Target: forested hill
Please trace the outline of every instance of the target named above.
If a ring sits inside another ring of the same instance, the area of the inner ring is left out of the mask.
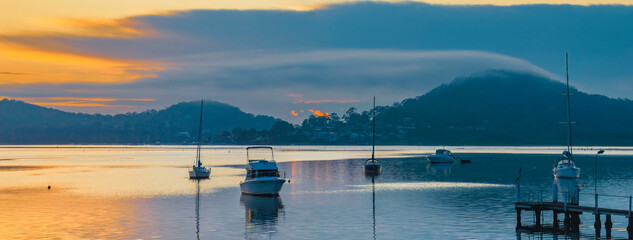
[[[502,71],[489,71],[472,76],[456,79],[450,83],[442,85],[423,95],[388,106],[377,107],[376,123],[377,127],[377,143],[382,144],[433,145],[567,145],[567,125],[561,123],[567,122],[567,113],[566,84],[532,74]],[[575,145],[633,145],[633,101],[626,99],[613,99],[600,95],[588,94],[571,87],[571,114],[573,123],[573,140]],[[252,143],[252,139],[268,136],[272,144],[371,144],[371,115],[369,111],[358,112],[352,108],[342,115],[333,114],[330,118],[316,117],[312,116],[293,128],[282,122],[277,122],[270,132],[251,133],[245,138],[244,134],[234,135],[236,143]]]
[[[200,102],[185,102],[174,105],[160,111],[152,110],[139,113],[132,113],[113,115],[71,113],[38,106],[19,101],[3,99],[0,103],[0,144],[145,144],[163,143],[172,144],[192,143],[197,140],[197,135],[200,107]],[[209,142],[222,131],[236,127],[261,130],[270,128],[276,120],[272,117],[255,115],[242,112],[239,108],[222,103],[211,101],[205,101],[204,119],[203,123],[204,141]]]
[[[458,79],[438,87],[423,95],[388,106],[377,107],[376,126],[376,140],[378,144],[428,145],[567,145],[567,126],[561,122],[567,122],[566,84],[539,76],[525,73],[501,71],[489,71],[484,73]],[[95,115],[70,113],[11,100],[1,100],[0,105],[0,144],[63,144],[67,143],[86,144],[191,144],[196,142],[200,102],[179,103],[163,110],[113,115]],[[205,101],[203,132],[203,144],[371,144],[371,118],[370,109],[358,113],[354,107],[341,114],[331,113],[329,117],[311,116],[298,126],[269,116],[257,116],[243,112],[236,107],[217,102]],[[633,101],[626,99],[614,99],[599,95],[585,93],[571,88],[571,103],[573,127],[573,140],[575,145],[624,145],[633,146]]]
[[[567,141],[567,126],[563,123],[567,121],[567,113],[566,84],[530,74],[499,71],[491,71],[486,73],[457,79],[449,84],[440,86],[426,94],[412,99],[407,99],[390,107],[381,108],[377,121],[392,125],[408,117],[415,126],[405,137],[408,143],[417,143],[491,145],[531,145],[548,144],[565,145]],[[588,94],[571,87],[571,108],[572,126],[573,140],[578,145],[633,145],[633,101],[625,99],[613,99],[600,95]]]

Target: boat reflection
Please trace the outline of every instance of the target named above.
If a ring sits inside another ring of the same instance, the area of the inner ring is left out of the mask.
[[[373,224],[372,228],[373,232],[373,239],[376,240],[376,214],[375,195],[375,177],[372,176],[371,178],[372,184],[372,216]]]
[[[454,165],[453,163],[429,163],[427,166],[427,173],[429,173],[433,175],[450,176],[452,173],[452,169]]]
[[[579,199],[580,183],[579,179],[561,178],[554,178],[554,183],[556,186],[558,193],[561,197],[558,201],[564,201],[565,197],[566,194],[567,197],[567,201],[571,203],[579,203]]]
[[[272,234],[276,233],[276,227],[280,213],[284,214],[283,209],[284,207],[280,197],[276,196],[275,197],[247,195],[242,195],[240,199],[241,204],[245,207],[245,239],[272,239]]]
[[[200,230],[199,226],[200,218],[199,212],[200,194],[200,183],[201,179],[193,179],[194,182],[195,180],[196,189],[195,208],[196,229],[196,239],[199,240],[200,240]]]

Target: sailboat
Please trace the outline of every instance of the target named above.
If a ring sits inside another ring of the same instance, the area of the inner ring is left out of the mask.
[[[203,108],[203,100],[201,100],[200,117],[199,125],[198,138],[197,146],[196,159],[194,164],[189,172],[189,174],[190,178],[194,179],[205,178],[209,178],[210,174],[210,169],[203,166],[200,158],[201,156],[201,136],[202,130]]]
[[[553,169],[553,173],[556,178],[578,178],[580,173],[580,169],[575,164],[573,160],[573,152],[571,120],[570,101],[569,79],[568,68],[568,55],[566,52],[566,73],[567,95],[567,113],[568,135],[568,143],[567,150],[563,152],[562,157],[558,161],[556,165]]]
[[[369,174],[376,175],[380,174],[381,170],[381,165],[375,158],[375,96],[373,99],[372,120],[373,127],[372,128],[372,154],[371,158],[366,161],[363,167],[366,175]]]

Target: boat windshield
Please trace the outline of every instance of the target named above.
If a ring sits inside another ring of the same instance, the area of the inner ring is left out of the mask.
[[[279,177],[279,173],[278,170],[249,170],[251,171],[247,171],[247,175],[246,177],[250,179],[260,177]]]
[[[452,154],[449,150],[443,149],[438,149],[435,154],[438,155],[447,155],[452,156]]]
[[[248,147],[247,150],[247,158],[248,162],[265,160],[266,161],[274,161],[273,147],[257,146],[259,147]]]

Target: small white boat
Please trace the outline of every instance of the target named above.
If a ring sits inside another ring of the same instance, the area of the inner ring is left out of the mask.
[[[243,194],[258,195],[264,195],[277,196],[281,190],[283,185],[287,181],[280,176],[276,162],[274,160],[273,147],[247,147],[247,159],[248,163],[246,167],[246,176],[244,181],[240,183],[240,187]],[[258,149],[260,150],[265,149],[270,150],[270,159],[268,160],[264,158],[251,159],[251,151]]]
[[[580,171],[581,169],[577,167],[571,158],[572,157],[570,153],[568,151],[564,151],[563,153],[563,157],[559,160],[557,164],[553,169],[553,173],[556,178],[568,178],[575,179],[579,177]]]
[[[372,119],[372,125],[373,123],[372,132],[372,154],[371,158],[367,160],[363,166],[364,171],[365,175],[373,176],[376,175],[380,175],[381,171],[381,165],[375,158],[375,96],[373,100]]]
[[[435,154],[427,156],[428,161],[431,163],[453,163],[456,161],[454,156],[452,155],[451,151],[444,149],[437,149],[435,153]]]
[[[199,123],[198,140],[196,156],[196,160],[189,173],[190,178],[195,179],[205,178],[209,178],[211,170],[210,169],[203,166],[201,160],[201,145],[202,121],[203,105],[203,101],[201,101],[200,119]]]
[[[193,169],[189,171],[189,175],[191,179],[209,178],[210,176],[210,169],[202,166],[197,166],[199,167],[193,166]]]

